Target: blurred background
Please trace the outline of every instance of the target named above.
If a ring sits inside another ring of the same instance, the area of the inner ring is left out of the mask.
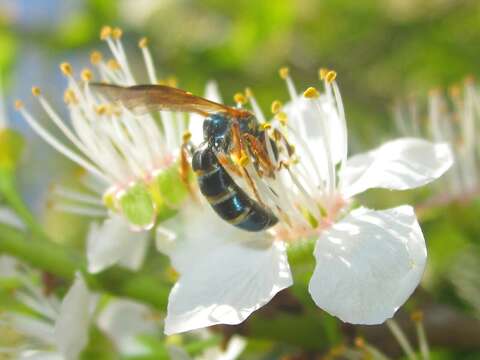
[[[250,87],[266,112],[274,99],[288,101],[288,93],[278,74],[279,67],[288,66],[299,90],[318,83],[318,68],[325,67],[336,69],[346,109],[352,152],[370,148],[399,135],[394,123],[392,107],[396,99],[417,96],[422,107],[426,108],[427,94],[433,88],[447,89],[470,75],[480,74],[480,0],[275,0],[261,1],[184,0],[0,0],[0,72],[8,106],[18,97],[33,105],[29,88],[38,84],[58,109],[64,109],[62,95],[66,84],[57,65],[67,59],[78,71],[89,64],[89,54],[96,49],[104,50],[106,46],[99,38],[99,29],[106,24],[121,27],[124,31],[123,41],[131,64],[147,80],[137,42],[147,35],[159,77],[166,79],[175,77],[180,87],[201,95],[207,80],[216,79],[226,103],[233,104],[233,93]],[[480,205],[475,194],[424,208],[424,202],[446,191],[434,184],[427,190],[385,195],[383,191],[372,191],[365,196],[366,205],[386,207],[403,201],[418,205],[429,250],[429,265],[422,287],[406,308],[407,312],[420,308],[441,326],[427,328],[427,336],[433,336],[432,359],[480,359],[480,276]],[[43,218],[50,234],[59,241],[75,241],[85,229],[85,222],[66,215],[52,214],[46,206],[49,186],[68,177],[74,169],[72,164],[62,158],[36,137],[14,112],[8,110],[13,126],[26,136],[29,144],[19,178],[25,196],[38,215]],[[380,335],[370,328],[380,345],[399,355],[390,334]],[[346,328],[344,334],[362,330]],[[420,112],[420,122],[425,120],[426,112]],[[412,327],[406,314],[405,327]]]

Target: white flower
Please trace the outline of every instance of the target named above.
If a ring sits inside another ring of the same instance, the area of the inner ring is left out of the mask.
[[[34,316],[15,313],[8,313],[4,315],[13,328],[27,339],[27,345],[17,350],[17,357],[21,359],[53,359],[76,360],[87,344],[91,310],[94,303],[94,298],[89,292],[81,275],[77,274],[74,282],[61,302],[57,298],[45,295],[43,291],[30,282],[25,281],[26,290],[17,294],[18,300],[38,315]]]
[[[192,358],[186,351],[181,348],[177,346],[169,346],[168,349],[171,360],[234,360],[238,358],[243,351],[246,346],[246,341],[242,338],[238,336],[233,336],[228,343],[227,347],[223,350],[219,347],[215,347],[207,349],[199,356]]]
[[[113,342],[121,355],[126,356],[141,356],[149,353],[150,349],[137,338],[141,335],[154,334],[157,329],[155,321],[155,317],[151,310],[146,306],[129,300],[117,299],[109,302],[107,306],[103,309],[98,318],[97,323],[99,327]]]
[[[106,102],[103,97],[92,91],[89,85],[94,73],[88,69],[83,70],[79,79],[75,78],[71,65],[63,62],[60,67],[69,82],[64,97],[70,116],[70,124],[64,121],[53,108],[37,87],[33,87],[32,91],[47,115],[62,132],[75,148],[66,145],[47,131],[33,115],[22,106],[21,102],[17,102],[17,108],[34,131],[57,150],[92,174],[108,188],[104,193],[104,203],[108,208],[125,216],[132,227],[138,230],[146,230],[152,228],[155,222],[158,209],[167,206],[175,207],[179,199],[168,193],[161,193],[161,183],[164,176],[178,176],[176,162],[178,158],[183,134],[186,130],[184,113],[162,113],[159,124],[151,114],[138,116],[125,109],[119,109]],[[122,31],[117,28],[103,27],[100,37],[106,41],[114,58],[104,60],[100,52],[92,52],[91,61],[102,81],[128,86],[138,84],[132,74],[121,40]],[[144,60],[149,81],[156,84],[158,82],[146,39],[141,39],[139,44]]]
[[[347,322],[365,324],[381,323],[393,315],[412,293],[422,277],[426,260],[426,249],[424,239],[412,208],[406,205],[391,209],[379,211],[362,208],[351,211],[348,206],[353,196],[373,187],[395,190],[403,190],[421,186],[439,177],[451,166],[452,158],[448,145],[430,143],[421,139],[405,138],[387,143],[372,151],[347,159],[347,133],[342,103],[334,72],[324,73],[325,94],[321,95],[313,87],[307,90],[304,97],[299,97],[286,70],[282,72],[293,101],[282,109],[280,105],[273,106],[279,128],[264,127],[276,140],[277,152],[272,151],[270,142],[266,141],[271,163],[278,169],[274,177],[260,176],[252,163],[247,164],[245,169],[253,181],[260,200],[272,210],[280,221],[275,227],[260,233],[247,233],[219,220],[209,208],[186,208],[175,218],[163,223],[157,234],[157,248],[169,255],[180,277],[170,294],[165,329],[168,334],[219,324],[236,324],[242,322],[254,311],[265,304],[279,291],[291,285],[292,281],[285,246],[310,239],[316,241],[315,252],[316,266],[309,285],[310,294],[319,307]],[[265,118],[249,93],[253,108],[259,121]],[[255,193],[237,176],[234,180],[255,197]]]
[[[438,200],[442,202],[460,198],[467,198],[479,191],[480,151],[477,139],[479,130],[478,125],[480,114],[480,98],[476,85],[472,79],[468,78],[465,82],[463,87],[452,87],[449,98],[439,90],[432,90],[428,97],[428,113],[424,116],[429,118],[426,126],[418,120],[425,115],[419,112],[422,107],[412,99],[407,106],[399,102],[395,107],[394,118],[399,132],[408,136],[422,137],[437,142],[448,142],[453,150],[455,159],[455,163],[445,177],[446,184],[438,187],[439,196]],[[448,192],[444,191],[447,186]]]
[[[16,214],[15,212],[8,208],[3,206],[0,206],[0,223],[14,227],[18,229],[23,230],[25,229],[25,226],[22,221]]]

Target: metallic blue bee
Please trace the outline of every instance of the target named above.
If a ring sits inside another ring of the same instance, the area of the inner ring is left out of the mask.
[[[247,143],[251,151],[255,156],[254,163],[258,170],[262,163],[265,168],[269,167],[265,149],[265,137],[254,115],[246,110],[236,109],[199,97],[180,89],[159,85],[140,85],[128,87],[104,84],[91,84],[96,90],[136,113],[144,113],[150,111],[176,111],[197,113],[205,117],[203,127],[204,143],[198,148],[193,148],[192,167],[197,176],[200,191],[218,215],[227,222],[243,230],[254,232],[265,230],[276,224],[278,220],[271,210],[260,202],[251,198],[232,178],[218,158],[231,153],[241,151],[242,144]],[[186,173],[185,166],[188,146],[185,142],[181,155],[181,172]]]

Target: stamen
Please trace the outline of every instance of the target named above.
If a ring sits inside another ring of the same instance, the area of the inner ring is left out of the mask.
[[[282,104],[279,100],[276,100],[272,102],[271,109],[271,111],[274,115],[275,114],[279,113],[282,108],[283,105]]]
[[[386,321],[386,323],[392,333],[407,356],[410,360],[416,360],[417,358],[410,343],[405,335],[395,320],[391,319]]]
[[[319,71],[319,79],[323,81],[323,79],[324,81],[329,70],[325,68],[320,68]]]
[[[121,68],[121,67],[117,60],[113,59],[109,59],[107,62],[107,66],[110,70],[114,70],[114,71],[122,69]]]
[[[325,76],[325,80],[329,83],[331,84],[336,78],[337,77],[337,73],[335,71],[331,70],[330,71],[329,70]]]
[[[189,131],[185,131],[183,135],[182,134],[182,139],[183,143],[188,143],[191,139],[192,137],[192,133]]]
[[[99,170],[92,164],[71,150],[60,142],[40,125],[37,122],[22,106],[22,102],[17,102],[16,107],[21,114],[33,130],[50,145],[65,156],[79,165],[83,167],[88,171],[97,176],[101,179],[108,183],[110,182],[106,175]]]
[[[287,124],[288,118],[286,113],[282,111],[278,112],[280,113],[277,113],[276,117],[279,121],[282,126],[286,126]]]
[[[113,39],[117,40],[121,38],[123,34],[123,32],[121,28],[117,27],[114,27],[111,33]]]
[[[52,207],[56,211],[68,213],[75,215],[79,215],[93,217],[105,217],[109,214],[106,210],[98,208],[79,205],[68,204],[60,203],[54,203]]]
[[[40,88],[35,86],[32,87],[32,92],[33,96],[37,97],[40,96],[41,92]]]
[[[249,100],[252,107],[254,113],[260,123],[265,123],[266,119],[263,113],[263,112],[257,102],[251,89],[246,87],[245,92],[246,96],[248,100]]]
[[[60,69],[65,76],[69,77],[73,75],[73,71],[71,65],[69,63],[65,62],[60,64]]]
[[[103,26],[100,32],[100,39],[102,40],[106,40],[111,36],[112,32],[112,28],[109,26]]]
[[[289,76],[289,68],[287,67],[283,67],[279,69],[279,74],[282,79],[286,80]]]
[[[75,93],[71,89],[67,89],[64,93],[64,102],[68,105],[74,105],[78,104],[78,100],[76,97]]]
[[[233,96],[235,103],[236,103],[238,108],[244,107],[243,106],[245,103],[246,105],[247,99],[243,93],[239,92],[237,92],[236,94],[235,92],[234,98]]]
[[[90,55],[90,61],[92,65],[98,65],[102,60],[102,54],[98,51],[93,51]]]
[[[430,352],[426,334],[423,323],[423,312],[419,311],[415,311],[411,316],[412,321],[415,323],[417,335],[418,340],[420,349],[422,356],[423,359],[426,360],[430,359]]]
[[[155,68],[153,64],[153,60],[150,52],[148,48],[148,40],[145,36],[139,40],[138,45],[142,52],[149,79],[152,84],[154,84],[158,83],[157,77],[155,72]]]
[[[92,80],[93,76],[93,75],[90,69],[86,68],[87,69],[83,69],[81,73],[81,77],[84,82],[88,82]]]
[[[310,87],[306,89],[303,94],[304,96],[305,97],[310,99],[317,98],[320,96],[320,95],[317,89],[313,87]]]
[[[86,194],[70,189],[57,185],[52,188],[52,194],[59,196],[67,200],[77,201],[78,202],[93,205],[103,206],[103,202],[99,199],[97,197]]]

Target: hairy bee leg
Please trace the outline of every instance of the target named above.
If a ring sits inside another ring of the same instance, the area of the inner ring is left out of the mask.
[[[182,144],[180,149],[179,170],[180,179],[194,200],[199,200],[193,186],[190,180],[191,167],[189,159],[193,152],[193,144],[190,142],[191,134],[186,132],[183,136]]]
[[[274,174],[275,167],[272,163],[261,141],[260,142],[257,138],[250,134],[245,134],[244,136],[246,140],[249,149],[254,155],[258,160],[268,176],[273,176]]]
[[[232,135],[233,149],[232,151],[235,156],[237,160],[238,168],[240,174],[246,181],[248,185],[251,189],[253,193],[256,200],[261,204],[265,206],[259,195],[258,191],[253,180],[246,170],[244,162],[248,163],[249,159],[247,154],[244,149],[243,140],[238,122],[234,122],[232,125]]]

